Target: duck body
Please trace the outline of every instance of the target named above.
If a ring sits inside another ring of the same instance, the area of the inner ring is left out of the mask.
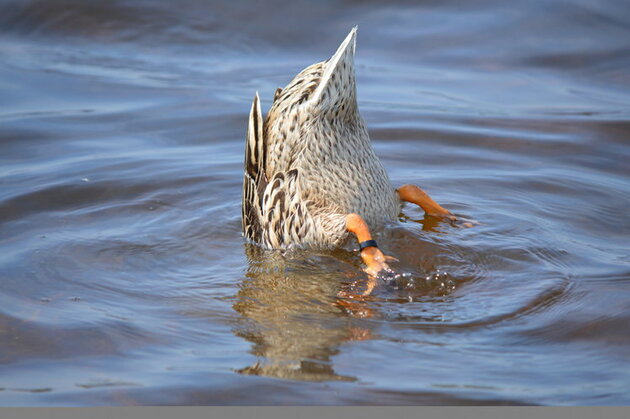
[[[353,60],[356,40],[355,27],[330,59],[310,66],[298,74],[285,88],[277,90],[273,104],[263,121],[258,94],[254,99],[250,115],[246,144],[242,210],[242,223],[244,236],[266,248],[280,249],[294,247],[321,248],[339,246],[347,237],[346,216],[351,213],[360,215],[371,229],[391,220],[395,220],[401,210],[401,201],[372,147],[366,126],[358,110]]]

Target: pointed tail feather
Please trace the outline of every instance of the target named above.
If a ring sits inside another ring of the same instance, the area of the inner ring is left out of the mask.
[[[338,48],[334,55],[326,62],[324,71],[320,81],[314,93],[309,99],[310,102],[316,103],[329,101],[334,102],[340,94],[346,96],[350,93],[353,94],[355,89],[354,66],[354,56],[356,44],[356,33],[358,28],[356,25],[350,32]],[[347,89],[353,90],[349,93]]]

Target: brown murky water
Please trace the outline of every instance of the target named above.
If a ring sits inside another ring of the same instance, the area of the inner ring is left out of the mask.
[[[461,2],[311,2],[271,3],[134,1],[66,1],[0,1],[0,405],[204,404],[630,404],[630,8],[625,1],[596,1]],[[468,230],[429,218],[408,206],[400,220],[380,233],[379,244],[398,259],[399,279],[380,283],[372,300],[350,304],[336,294],[365,278],[353,246],[332,252],[277,255],[246,245],[240,234],[240,199],[246,118],[254,91],[259,90],[267,110],[276,87],[285,85],[301,68],[328,57],[354,24],[360,25],[356,57],[359,103],[377,151],[395,184],[418,183],[451,210],[481,223]]]

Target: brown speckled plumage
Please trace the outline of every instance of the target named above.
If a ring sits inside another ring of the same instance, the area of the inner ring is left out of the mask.
[[[268,248],[309,247],[330,247],[338,245],[346,237],[345,216],[350,213],[360,214],[372,228],[388,220],[394,220],[400,211],[400,201],[372,147],[365,124],[358,111],[354,70],[354,56],[356,33],[355,27],[329,60],[311,65],[298,74],[285,88],[276,90],[273,104],[263,122],[258,93],[254,99],[251,110],[247,135],[242,210],[243,233],[247,238]]]

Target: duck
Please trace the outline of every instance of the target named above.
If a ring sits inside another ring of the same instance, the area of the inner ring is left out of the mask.
[[[246,239],[266,249],[310,248],[314,249],[339,247],[353,235],[358,242],[360,255],[370,279],[384,272],[393,272],[389,265],[395,258],[381,252],[370,231],[398,219],[403,203],[408,202],[420,206],[426,214],[455,220],[455,216],[436,202],[420,187],[410,184],[394,188],[371,143],[366,125],[358,109],[354,62],[357,31],[355,26],[330,58],[307,67],[294,77],[286,86],[275,91],[272,105],[263,119],[259,95],[255,94],[250,111],[246,136],[242,204],[242,231]]]

